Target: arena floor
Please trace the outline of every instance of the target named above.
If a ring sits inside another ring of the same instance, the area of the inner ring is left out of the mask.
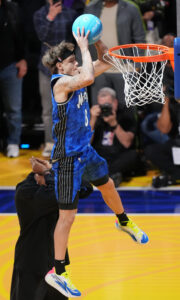
[[[70,239],[69,248],[71,260],[71,272],[73,281],[82,292],[81,299],[106,300],[151,300],[160,300],[179,299],[180,291],[179,281],[180,277],[180,236],[180,186],[158,190],[152,189],[150,185],[153,173],[149,172],[147,176],[133,178],[130,182],[121,184],[118,190],[121,195],[126,210],[131,217],[148,235],[150,242],[146,245],[138,245],[125,233],[117,231],[114,225],[115,218],[105,206],[99,193],[95,190],[87,200],[83,199],[80,203],[79,213],[73,226]],[[21,150],[20,157],[15,159],[9,159],[0,155],[0,233],[0,300],[9,300],[9,295],[13,262],[14,248],[19,232],[19,226],[13,200],[15,185],[24,178],[31,170],[29,159],[32,155],[40,158],[40,151]]]

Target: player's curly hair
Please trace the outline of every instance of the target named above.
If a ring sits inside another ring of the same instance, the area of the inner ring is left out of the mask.
[[[42,62],[44,66],[48,68],[52,74],[53,74],[57,73],[57,69],[56,64],[58,61],[60,62],[67,57],[72,53],[72,55],[75,47],[75,45],[74,44],[64,41],[61,42],[61,43],[57,45],[52,47],[48,45],[49,49],[47,50],[42,58]],[[69,55],[65,55],[68,53],[69,53]]]

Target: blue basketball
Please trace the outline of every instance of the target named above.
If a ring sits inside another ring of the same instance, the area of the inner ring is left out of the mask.
[[[102,33],[102,24],[99,18],[94,15],[90,14],[82,14],[75,20],[72,27],[72,31],[77,35],[77,29],[79,26],[81,32],[83,26],[85,30],[85,35],[89,29],[90,31],[88,38],[89,44],[93,44],[98,41],[101,37]]]

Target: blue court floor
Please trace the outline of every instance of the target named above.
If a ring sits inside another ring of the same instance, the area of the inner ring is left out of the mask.
[[[146,189],[130,189],[124,190],[118,189],[124,206],[127,213],[161,213],[180,213],[180,190],[176,189],[162,189],[158,190]],[[113,213],[107,206],[104,202],[99,191],[95,190],[88,198],[84,199],[80,199],[78,209],[78,213]],[[14,204],[15,189],[0,189],[0,213],[16,213],[15,202]]]

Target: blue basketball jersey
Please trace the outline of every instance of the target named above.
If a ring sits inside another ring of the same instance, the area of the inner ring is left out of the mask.
[[[55,143],[52,152],[51,157],[52,161],[64,157],[69,156],[73,156],[77,155],[82,152],[87,148],[90,143],[91,138],[92,134],[90,124],[90,112],[89,108],[88,97],[86,88],[81,89],[73,92],[72,93],[67,101],[62,103],[57,103],[54,98],[53,91],[53,82],[54,80],[63,76],[67,76],[69,75],[58,74],[52,75],[51,82],[51,86],[52,104],[53,108],[52,112],[53,120],[53,127],[52,131],[53,137]]]

